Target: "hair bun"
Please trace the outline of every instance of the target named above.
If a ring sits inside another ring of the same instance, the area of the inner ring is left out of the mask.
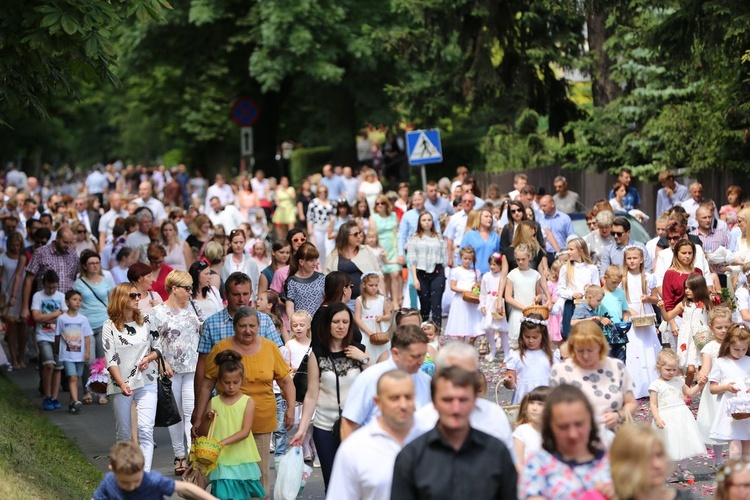
[[[215,358],[215,363],[219,366],[227,362],[241,362],[242,358],[241,354],[234,350],[228,349],[218,354]]]

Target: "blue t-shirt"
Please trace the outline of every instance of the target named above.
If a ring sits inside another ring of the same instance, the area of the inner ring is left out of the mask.
[[[624,290],[617,288],[614,291],[610,292],[605,289],[605,293],[600,306],[602,308],[607,312],[614,323],[622,322],[623,312],[628,311],[628,304]]]
[[[110,471],[105,476],[102,482],[94,493],[93,500],[125,500],[129,499],[148,500],[161,500],[174,494],[175,488],[175,482],[172,478],[167,478],[155,471],[145,472],[140,486],[134,490],[129,492],[124,490],[119,487],[114,473]]]

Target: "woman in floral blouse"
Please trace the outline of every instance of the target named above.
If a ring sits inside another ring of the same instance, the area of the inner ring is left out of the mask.
[[[144,470],[150,472],[154,445],[153,434],[157,402],[157,351],[161,351],[161,344],[158,333],[151,330],[149,320],[142,316],[138,308],[140,293],[131,283],[123,283],[115,286],[107,310],[109,318],[104,322],[102,336],[106,362],[110,377],[107,394],[113,396],[116,434],[117,442],[131,440],[131,428],[134,423],[131,418],[131,404],[136,403],[138,442],[144,456]],[[172,372],[168,366],[167,371]]]
[[[177,406],[182,416],[182,420],[168,428],[174,453],[175,475],[182,475],[186,469],[186,452],[191,446],[191,418],[194,406],[194,378],[198,357],[197,348],[201,326],[204,320],[201,309],[191,300],[193,284],[193,280],[190,274],[184,271],[174,270],[167,275],[165,284],[168,295],[167,301],[154,307],[150,315],[152,326],[158,332],[163,348],[164,360],[173,368],[172,388]]]

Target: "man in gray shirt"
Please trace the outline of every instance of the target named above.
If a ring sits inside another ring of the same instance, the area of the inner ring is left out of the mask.
[[[553,199],[558,210],[563,213],[569,214],[581,211],[582,207],[579,199],[579,195],[572,191],[568,190],[568,182],[566,178],[562,176],[557,176],[554,180],[554,187],[556,192],[553,196]]]

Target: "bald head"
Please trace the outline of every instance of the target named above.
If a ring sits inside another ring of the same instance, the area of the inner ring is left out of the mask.
[[[545,195],[540,198],[539,204],[540,208],[544,214],[549,216],[554,215],[555,209],[555,204],[553,198],[549,195]]]
[[[144,201],[148,201],[152,194],[152,186],[150,182],[142,182],[139,186],[138,191],[139,197]]]
[[[690,195],[696,203],[702,201],[703,195],[703,187],[700,183],[696,182],[690,185]]]

